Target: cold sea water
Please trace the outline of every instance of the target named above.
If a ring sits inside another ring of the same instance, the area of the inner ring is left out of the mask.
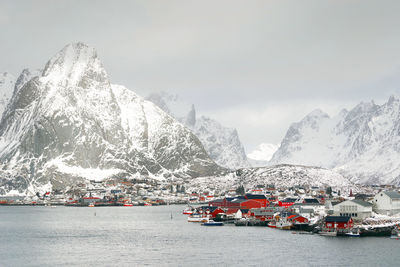
[[[135,207],[55,207],[0,207],[0,266],[290,266],[400,266],[400,241],[386,237],[335,237],[324,237],[317,235],[301,235],[265,227],[237,227],[230,225],[219,227],[205,227],[195,223],[188,223],[181,213],[184,206],[169,206]]]

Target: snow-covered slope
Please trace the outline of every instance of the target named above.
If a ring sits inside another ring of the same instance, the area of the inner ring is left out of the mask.
[[[279,149],[274,155],[271,161],[272,164],[284,163],[293,164],[300,164],[333,168],[352,180],[359,183],[400,184],[400,100],[392,96],[384,105],[377,105],[373,102],[367,103],[361,103],[349,111],[344,110],[332,119],[326,114],[319,110],[312,112],[300,122],[292,124],[283,140]]]
[[[0,119],[13,93],[14,88],[15,84],[15,77],[9,73],[7,72],[3,72],[5,73],[0,74]]]
[[[309,187],[316,186],[322,188],[330,186],[336,190],[340,190],[343,192],[347,192],[351,189],[354,191],[357,187],[347,179],[340,174],[334,171],[322,168],[293,165],[275,165],[275,166],[256,168],[244,168],[228,175],[219,177],[199,178],[191,180],[188,186],[189,190],[199,191],[200,190],[206,191],[211,188],[220,191],[227,191],[231,189],[236,189],[239,185],[243,185],[247,189],[254,189],[260,186],[266,188],[270,185],[274,185],[277,188],[287,188],[297,186]]]
[[[205,116],[197,117],[194,105],[189,105],[185,103],[176,95],[172,95],[165,92],[155,93],[148,96],[146,99],[154,103],[166,112],[180,121],[193,131],[194,134],[199,138],[209,155],[215,162],[224,167],[231,169],[236,169],[250,166],[243,146],[239,138],[238,132],[234,129],[225,127],[215,120]]]
[[[31,79],[16,89],[0,123],[0,194],[13,189],[23,190],[49,184],[55,188],[62,188],[86,179],[103,179],[111,177],[128,177],[139,175],[155,178],[162,178],[171,176],[191,177],[220,174],[224,169],[215,164],[209,157],[198,139],[184,126],[152,103],[141,98],[131,91],[121,86],[112,86],[95,50],[82,43],[75,43],[67,46],[53,57],[46,65],[41,75]]]
[[[266,166],[271,159],[274,153],[278,150],[279,146],[279,145],[267,143],[263,143],[259,145],[252,152],[247,155],[249,161],[250,161],[251,165],[255,167],[259,167]]]

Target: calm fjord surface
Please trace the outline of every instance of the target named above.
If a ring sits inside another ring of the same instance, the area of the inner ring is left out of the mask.
[[[379,266],[396,266],[400,261],[400,240],[393,240],[384,237],[348,238],[334,238],[293,234],[289,231],[281,231],[264,227],[241,227],[229,226],[210,228],[186,222],[186,217],[181,214],[182,206],[161,206],[157,207],[106,207],[102,208],[46,207],[0,207],[0,266],[69,266],[73,265],[96,266],[134,266],[138,265],[163,266],[183,266],[192,265],[196,266],[213,265],[290,265],[295,264],[299,266],[351,266],[356,265]]]

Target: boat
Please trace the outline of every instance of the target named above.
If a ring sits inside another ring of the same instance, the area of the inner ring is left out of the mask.
[[[222,222],[216,222],[212,220],[208,220],[205,222],[201,224],[204,226],[222,226],[225,224]]]
[[[145,203],[144,206],[152,206],[152,204],[150,203]]]
[[[269,222],[267,226],[271,228],[276,228],[276,221],[273,221]]]
[[[87,206],[90,207],[95,207],[94,203],[91,203]]]
[[[187,222],[198,222],[203,223],[209,221],[209,216],[208,216],[201,214],[193,214],[189,216],[187,220],[189,221]]]
[[[394,239],[400,239],[400,226],[398,225],[397,224],[393,230],[392,230],[391,234],[391,238]]]
[[[360,235],[360,231],[357,227],[356,229],[351,229],[350,232],[346,233],[345,232],[345,236],[355,237],[359,237]]]
[[[189,206],[190,207],[185,208],[182,213],[186,215],[190,215],[193,214],[193,208]]]
[[[319,235],[324,236],[330,236],[334,237],[332,236],[337,236],[337,232],[336,230],[334,231],[321,231],[320,230]]]
[[[134,205],[131,203],[124,203],[123,206],[129,207]]]
[[[281,220],[276,222],[276,227],[277,229],[286,230],[290,230],[292,227],[292,223],[291,223],[287,221],[283,221]]]

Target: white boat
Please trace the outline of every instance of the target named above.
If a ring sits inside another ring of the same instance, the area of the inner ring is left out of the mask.
[[[277,229],[286,230],[290,230],[292,228],[292,224],[291,222],[279,220],[279,221],[276,222],[276,227]]]
[[[337,236],[337,231],[323,231],[319,232],[319,235],[324,236]]]
[[[189,216],[187,220],[189,221],[187,222],[199,222],[203,223],[208,221],[210,217],[211,216],[200,214],[193,214]]]
[[[357,229],[353,229],[349,232],[344,234],[346,235],[345,236],[355,237],[359,237],[360,235],[360,231],[357,227]]]

